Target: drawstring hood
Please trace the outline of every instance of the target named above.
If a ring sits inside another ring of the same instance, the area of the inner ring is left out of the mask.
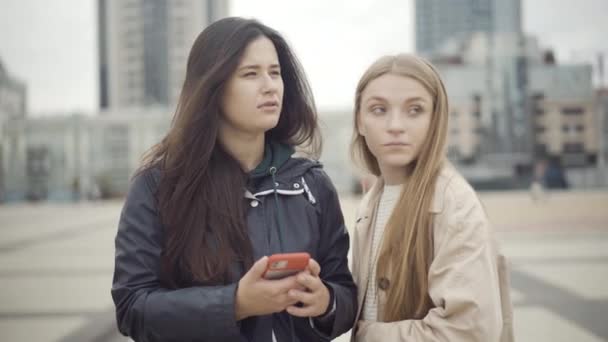
[[[278,197],[278,183],[276,180],[276,175],[277,169],[274,165],[269,168],[269,172],[272,178],[274,194],[274,200],[276,209],[276,213],[275,218],[277,222],[277,236],[281,252],[284,252],[284,246],[282,237],[283,223],[285,222],[282,216],[283,212],[280,208],[280,205]]]
[[[278,188],[279,184],[277,180],[277,173],[280,167],[283,166],[295,151],[291,146],[270,141],[266,143],[264,150],[264,155],[263,159],[257,167],[250,173],[250,177],[253,181],[262,179],[270,174],[271,177],[274,196],[274,203],[276,208],[275,213],[275,218],[277,226],[277,236],[281,252],[284,252],[284,248],[282,232],[284,225],[283,211],[281,210],[278,195]]]

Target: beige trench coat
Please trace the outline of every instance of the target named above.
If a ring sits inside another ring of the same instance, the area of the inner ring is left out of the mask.
[[[485,212],[473,189],[453,167],[446,163],[439,175],[430,211],[435,215],[433,230],[434,255],[429,271],[429,294],[435,306],[422,320],[409,320],[387,323],[382,321],[382,313],[386,300],[386,293],[378,287],[378,322],[361,321],[360,317],[367,289],[370,266],[373,223],[376,207],[383,188],[383,180],[379,179],[362,201],[358,211],[353,235],[352,266],[353,275],[358,288],[358,313],[351,340],[359,342],[391,341],[414,342],[448,341],[479,342],[513,342],[512,307],[510,299],[508,266],[504,256],[500,254]]]

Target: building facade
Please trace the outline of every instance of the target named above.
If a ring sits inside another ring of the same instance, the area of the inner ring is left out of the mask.
[[[195,39],[202,30],[211,23],[228,15],[228,1],[211,0],[98,0],[98,20],[100,103],[102,109],[140,106],[173,105],[177,102],[185,74],[188,53]]]

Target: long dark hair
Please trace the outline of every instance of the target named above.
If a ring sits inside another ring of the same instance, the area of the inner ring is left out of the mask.
[[[163,285],[170,288],[184,287],[198,284],[211,285],[232,282],[231,266],[237,261],[247,270],[253,262],[253,248],[247,231],[243,196],[247,175],[235,158],[226,151],[218,141],[219,122],[222,114],[220,105],[227,81],[235,71],[248,44],[262,35],[271,40],[277,52],[284,84],[283,106],[277,126],[266,132],[266,140],[305,148],[313,155],[318,155],[320,147],[316,112],[312,93],[299,63],[286,42],[279,33],[257,21],[233,17],[220,20],[210,25],[197,37],[189,54],[186,77],[170,129],[167,135],[145,155],[140,171],[159,167],[161,175],[156,196],[159,214],[164,230],[164,244],[161,259],[161,270]]]

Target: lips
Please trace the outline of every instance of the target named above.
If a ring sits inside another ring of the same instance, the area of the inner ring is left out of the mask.
[[[279,104],[278,105],[278,101],[270,100],[272,101],[268,101],[261,103],[263,104],[258,105],[258,108],[263,109],[268,109],[277,108]]]
[[[402,142],[390,142],[382,145],[388,147],[397,146],[409,146],[410,144]]]

